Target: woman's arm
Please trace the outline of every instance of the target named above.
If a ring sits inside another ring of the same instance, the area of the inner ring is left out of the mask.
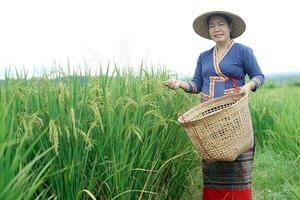
[[[244,49],[244,66],[245,70],[248,75],[250,79],[250,81],[241,88],[241,92],[245,92],[249,95],[250,91],[254,91],[264,83],[264,76],[259,66],[255,56],[253,53],[252,49],[248,48]]]
[[[187,82],[174,79],[169,79],[171,80],[166,81],[164,85],[172,89],[176,89],[180,88],[184,90],[185,92],[190,93],[200,93],[202,89],[203,81],[202,73],[201,58],[202,54],[201,53],[197,61],[197,65],[193,78],[191,82]]]

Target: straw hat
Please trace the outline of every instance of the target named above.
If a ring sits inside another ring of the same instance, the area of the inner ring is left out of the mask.
[[[212,16],[213,15],[224,15],[230,18],[232,22],[232,27],[231,34],[232,38],[236,38],[240,36],[245,30],[246,29],[246,25],[243,19],[237,15],[229,12],[223,11],[210,11],[212,12],[207,12],[199,16],[195,19],[193,23],[193,27],[196,33],[201,36],[207,39],[211,39],[209,34],[207,21],[208,17]]]

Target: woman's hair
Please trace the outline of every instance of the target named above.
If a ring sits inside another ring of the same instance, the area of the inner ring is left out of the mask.
[[[232,19],[226,15],[220,14],[215,14],[208,16],[206,22],[208,27],[209,25],[209,20],[214,16],[218,16],[223,17],[228,24],[228,25],[232,24]]]

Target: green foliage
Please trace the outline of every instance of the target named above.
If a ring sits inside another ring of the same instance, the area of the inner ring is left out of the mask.
[[[45,133],[46,129],[34,138],[30,137],[31,131],[30,133],[31,124],[24,121],[18,123],[18,113],[14,112],[18,109],[17,103],[13,100],[15,96],[10,96],[10,98],[3,96],[3,92],[1,89],[1,102],[0,106],[1,110],[0,115],[0,174],[0,199],[10,200],[23,199],[33,199],[33,197],[42,198],[47,189],[42,186],[50,172],[50,166],[53,160],[54,159],[45,159],[51,148],[42,150],[40,149],[36,149],[41,138]],[[23,134],[16,137],[15,133],[19,131],[20,126],[24,127]],[[14,126],[14,124],[19,124],[19,127]]]
[[[299,195],[299,190],[297,194],[293,188],[299,187],[300,179],[298,172],[300,170],[300,166],[292,160],[286,158],[285,155],[275,152],[271,149],[259,149],[256,155],[256,159],[254,167],[254,176],[253,180],[254,190],[253,192],[257,199],[263,200],[276,199],[280,200],[283,199],[300,199],[295,195]]]
[[[270,90],[263,87],[251,96],[250,105],[253,123],[256,136],[256,140],[258,147],[258,151],[255,162],[254,175],[254,188],[259,199],[299,199],[300,191],[300,179],[299,174],[300,168],[300,164],[299,160],[300,156],[300,102],[298,98],[300,94],[300,90],[294,87],[285,86],[271,90]]]
[[[104,199],[181,199],[200,190],[199,186],[193,190],[189,188],[194,181],[195,168],[199,169],[199,160],[188,139],[183,129],[177,122],[177,113],[182,112],[193,104],[197,103],[197,99],[182,92],[175,92],[164,88],[162,82],[168,78],[164,72],[158,73],[142,70],[138,76],[130,72],[115,69],[109,77],[108,72],[97,77],[77,75],[67,76],[45,76],[39,79],[6,79],[0,94],[2,110],[7,116],[1,121],[6,125],[1,136],[8,135],[13,140],[24,139],[24,143],[32,144],[31,151],[19,150],[24,154],[23,158],[28,162],[17,163],[12,174],[23,173],[21,166],[29,163],[26,181],[34,177],[41,178],[25,184],[16,185],[14,189],[20,194],[29,191],[35,198],[42,197],[68,200],[93,198]],[[3,199],[10,199],[9,193],[3,192],[1,187],[0,194],[4,193]],[[4,155],[9,158],[15,156],[16,152]],[[3,184],[14,179],[11,174]],[[9,161],[3,160],[5,166],[9,166]],[[50,169],[46,163],[51,163]],[[5,168],[7,172],[13,170]],[[10,141],[5,138],[4,142]]]
[[[264,88],[272,89],[278,87],[276,83],[274,81],[270,80],[268,82],[267,80],[264,84]]]
[[[291,85],[289,86],[300,87],[300,80],[296,80],[290,83],[288,84]]]
[[[198,103],[198,96],[163,88],[163,82],[169,78],[165,71],[145,70],[141,68],[140,73],[136,74],[128,70],[121,71],[115,67],[112,74],[103,71],[97,76],[74,74],[62,72],[28,80],[25,75],[15,79],[7,78],[0,86],[0,171],[5,173],[0,173],[0,199],[118,199],[201,199],[201,179],[200,161],[182,127],[177,121],[178,114],[184,112]],[[257,150],[254,172],[254,194],[260,199],[297,199],[299,195],[299,175],[295,172],[300,170],[300,137],[300,105],[297,99],[300,94],[299,88],[290,86],[278,87],[270,83],[251,95],[250,106],[256,136]]]

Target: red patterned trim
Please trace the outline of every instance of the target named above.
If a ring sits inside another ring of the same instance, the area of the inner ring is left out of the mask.
[[[224,90],[224,94],[228,95],[229,94],[235,93],[236,92],[236,88],[228,88],[230,89],[226,89]],[[238,87],[238,90],[240,90],[240,87]]]
[[[219,60],[217,54],[217,50],[216,46],[213,50],[213,58],[214,68],[217,74],[222,77],[224,78],[228,78],[228,77],[224,75],[221,71],[219,64],[221,61],[232,47],[234,45],[234,41],[232,39],[231,41],[227,47],[226,48],[226,49],[221,56]]]
[[[256,82],[259,87],[261,84],[262,84],[260,80],[261,79],[259,79],[255,77],[251,79],[252,81]]]
[[[210,100],[214,98],[214,96],[215,90],[214,92],[215,86],[215,82],[218,81],[226,82],[226,81],[230,80],[227,76],[222,73],[220,68],[219,64],[232,47],[234,45],[234,41],[232,39],[231,41],[227,47],[226,48],[226,49],[221,56],[219,60],[217,54],[217,50],[216,46],[213,50],[213,60],[214,68],[218,76],[211,76],[210,78],[209,93],[208,95],[203,93],[201,93],[201,97],[206,100]],[[237,90],[235,89],[237,88],[229,88],[231,89],[227,89],[223,92],[226,94],[229,94]]]
[[[200,93],[202,98],[204,98],[206,100],[210,100],[214,98],[214,96],[215,82],[217,81],[226,82],[224,81],[229,80],[227,79],[222,77],[214,76],[210,76],[209,94],[205,94],[202,92]]]
[[[191,83],[192,87],[192,92],[195,93],[197,92],[197,88],[195,84],[193,83]]]
[[[200,93],[201,97],[202,98],[206,100],[210,100],[214,98],[215,82],[218,81],[225,82],[231,79],[216,76],[212,76],[210,77],[209,94],[205,94],[202,92]],[[224,90],[224,94],[231,94],[236,92],[240,90],[240,87],[236,88],[234,87],[232,88],[226,89]]]

